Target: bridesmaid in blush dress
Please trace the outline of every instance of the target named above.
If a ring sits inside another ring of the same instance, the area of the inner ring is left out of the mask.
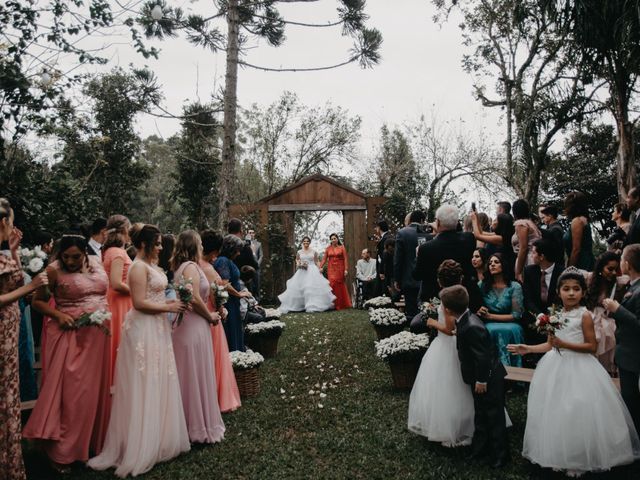
[[[144,225],[132,238],[138,254],[130,270],[128,279],[134,308],[127,314],[123,327],[120,349],[116,364],[113,408],[102,453],[88,462],[89,467],[99,470],[115,467],[115,474],[121,477],[145,473],[157,463],[169,460],[190,449],[189,439],[184,416],[175,360],[172,345],[171,328],[166,316],[167,312],[177,313],[184,312],[187,306],[179,301],[167,301],[164,297],[168,279],[155,263],[162,248],[159,231],[156,226]]]
[[[222,322],[211,325],[215,366],[215,373],[217,381],[217,392],[220,409],[222,413],[233,411],[241,406],[241,400],[233,368],[229,354],[229,350]],[[221,235],[211,230],[206,230],[201,233],[203,248],[203,256],[199,263],[209,284],[222,285],[222,280],[212,265],[215,261],[222,245],[223,240]],[[226,315],[226,309],[221,305],[216,305],[214,296],[210,295],[207,305],[210,311]]]
[[[69,465],[77,461],[87,462],[90,452],[101,452],[110,410],[109,380],[110,338],[102,329],[92,326],[73,328],[74,322],[83,314],[107,309],[106,297],[108,278],[99,260],[86,254],[87,242],[83,236],[72,234],[61,237],[58,260],[50,264],[46,269],[55,301],[55,308],[51,307],[43,289],[39,289],[33,301],[34,307],[49,318],[46,324],[46,357],[47,373],[36,405],[23,432],[25,438],[42,440],[42,445],[56,471],[67,471]]]
[[[331,244],[327,248],[319,267],[321,271],[325,264],[328,264],[327,269],[327,277],[334,295],[335,295],[335,306],[336,310],[347,309],[352,307],[352,306],[345,280],[348,273],[348,262],[346,249],[341,243],[337,235],[334,233],[330,235]]]
[[[210,312],[207,307],[210,290],[209,283],[203,271],[198,265],[202,255],[202,244],[199,234],[191,229],[179,234],[175,247],[171,265],[174,271],[174,281],[177,285],[183,280],[192,282],[193,289],[192,310],[185,313],[181,321],[175,325],[172,336],[178,375],[189,436],[192,443],[214,443],[222,440],[225,429],[218,403],[214,361],[211,339],[211,324],[219,323],[221,316],[216,312]]]
[[[111,323],[112,327],[111,346],[110,379],[110,383],[113,384],[113,377],[118,348],[120,343],[122,325],[126,314],[131,309],[132,305],[127,279],[128,270],[132,262],[126,252],[125,247],[130,240],[128,231],[131,225],[127,217],[120,215],[112,215],[107,222],[107,236],[103,248],[103,266],[109,278],[109,286],[107,294],[107,299],[112,316]]]

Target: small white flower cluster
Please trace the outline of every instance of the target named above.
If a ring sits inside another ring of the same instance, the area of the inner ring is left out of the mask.
[[[260,366],[264,361],[264,357],[259,353],[248,349],[244,352],[240,351],[233,351],[229,353],[232,365],[234,369],[239,370],[244,370],[254,368]]]
[[[245,328],[245,332],[252,334],[259,334],[264,332],[268,332],[276,330],[281,331],[286,327],[286,323],[276,320],[271,320],[271,321],[249,324]]]
[[[377,307],[377,308],[389,306],[393,305],[391,298],[384,296],[378,296],[368,300],[363,304],[364,308]]]
[[[110,320],[112,316],[111,312],[104,310],[97,310],[90,314],[89,319],[91,324],[98,325],[103,325],[105,321]]]
[[[407,353],[424,351],[428,348],[429,340],[427,334],[414,334],[408,331],[404,331],[390,337],[375,342],[376,355],[382,360],[386,360],[397,355]]]
[[[441,304],[441,300],[437,297],[433,297],[432,299],[427,302],[423,302],[421,306],[421,311],[429,316],[429,318],[438,318],[438,310]]]
[[[280,310],[276,308],[265,308],[265,315],[267,319],[279,319],[282,315]]]
[[[406,317],[403,313],[396,309],[390,308],[380,308],[376,309],[369,309],[369,321],[374,325],[385,326],[398,325],[403,325],[406,321]]]
[[[20,258],[23,269],[29,274],[33,276],[41,272],[45,266],[44,260],[47,258],[47,254],[41,250],[40,246],[37,246],[32,249],[24,248],[20,249]]]

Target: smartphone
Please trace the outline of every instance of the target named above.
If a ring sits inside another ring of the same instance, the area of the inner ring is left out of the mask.
[[[471,210],[474,212],[476,212],[476,204],[477,203],[473,202],[471,204]]]

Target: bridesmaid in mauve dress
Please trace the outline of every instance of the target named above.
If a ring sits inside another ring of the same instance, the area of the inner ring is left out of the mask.
[[[340,242],[336,233],[330,235],[330,239],[331,243],[326,250],[319,268],[322,269],[327,262],[327,277],[334,295],[335,295],[335,309],[338,310],[351,308],[352,306],[345,280],[348,270],[348,262],[346,249]]]
[[[220,315],[216,312],[210,312],[206,305],[210,292],[210,286],[204,273],[198,264],[202,254],[202,246],[199,234],[191,229],[178,235],[171,266],[174,270],[174,283],[178,284],[183,280],[192,282],[193,289],[192,310],[185,313],[183,319],[175,327],[172,335],[178,375],[189,436],[192,443],[214,443],[222,440],[225,430],[217,397],[217,391],[210,325],[220,322]]]
[[[190,449],[188,434],[183,410],[171,336],[171,328],[166,316],[167,312],[178,313],[186,310],[186,305],[178,301],[165,299],[167,279],[162,270],[155,265],[162,247],[159,230],[153,225],[145,225],[131,236],[138,253],[130,271],[129,280],[133,306],[124,321],[120,350],[116,364],[113,406],[104,448],[101,454],[88,462],[89,467],[98,470],[116,467],[115,474],[121,477],[145,473],[157,463],[169,460]]]
[[[0,243],[8,240],[12,258],[0,253],[0,478],[10,480],[22,480],[26,479],[21,450],[21,422],[18,362],[18,332],[20,320],[20,311],[18,305],[18,300],[47,282],[47,274],[37,275],[29,285],[23,285],[24,279],[18,254],[21,233],[13,225],[13,211],[6,199],[0,199]]]
[[[132,262],[124,247],[130,241],[128,231],[131,225],[127,217],[120,215],[112,215],[107,222],[107,236],[103,249],[103,266],[109,278],[109,285],[107,296],[109,308],[112,314],[111,323],[112,328],[111,345],[110,384],[113,384],[113,378],[118,348],[120,343],[122,326],[125,316],[132,306],[129,288],[127,282],[128,270]]]
[[[81,235],[65,235],[61,238],[59,259],[48,266],[47,271],[56,305],[55,309],[50,307],[43,289],[39,289],[33,302],[34,307],[50,318],[46,325],[46,356],[47,372],[38,401],[23,432],[23,437],[43,440],[42,445],[52,464],[57,470],[66,471],[71,463],[78,461],[87,462],[90,452],[101,452],[110,410],[109,379],[110,349],[110,338],[102,329],[92,326],[70,329],[81,314],[107,309],[106,295],[108,279],[100,261],[86,254],[87,242]]]
[[[217,390],[218,400],[221,412],[233,411],[241,406],[241,400],[233,368],[229,354],[229,350],[223,324],[219,322],[211,326],[215,366],[215,373],[217,381]],[[212,265],[216,258],[222,245],[222,236],[214,231],[206,230],[201,233],[203,248],[203,257],[200,264],[209,284],[221,285],[223,281]],[[214,296],[210,295],[207,305],[210,311],[222,312],[222,306],[216,306]]]

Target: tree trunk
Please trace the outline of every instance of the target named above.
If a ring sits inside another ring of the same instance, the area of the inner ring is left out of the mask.
[[[542,154],[539,151],[532,154],[531,162],[533,167],[526,172],[526,180],[524,192],[524,198],[528,203],[531,208],[535,205],[537,205],[537,201],[539,192],[541,175],[543,169],[546,153]]]
[[[617,166],[617,188],[620,201],[624,202],[630,189],[636,186],[636,173],[633,131],[633,125],[629,122],[627,118],[621,118],[616,121],[618,131],[619,143],[616,156]]]
[[[225,231],[230,194],[235,171],[236,138],[237,80],[239,49],[239,23],[238,0],[229,0],[227,17],[228,31],[226,58],[226,67],[224,101],[223,138],[222,159],[219,177],[218,202],[218,226],[221,231]]]

